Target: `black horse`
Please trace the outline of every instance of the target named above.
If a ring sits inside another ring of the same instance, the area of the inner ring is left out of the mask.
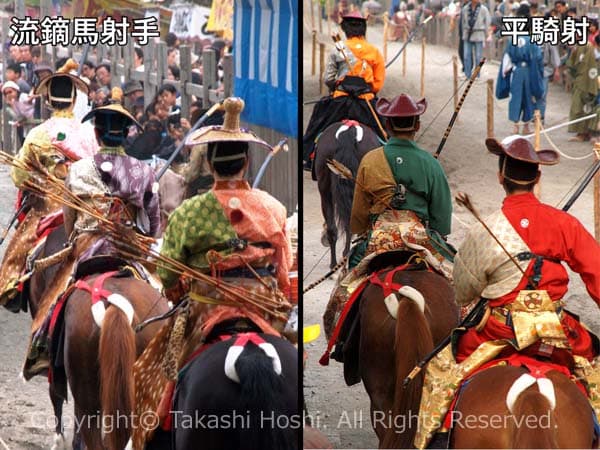
[[[349,250],[351,241],[350,222],[354,189],[354,181],[341,179],[327,168],[327,160],[334,159],[345,165],[355,177],[361,160],[366,153],[382,145],[380,140],[375,132],[369,128],[355,121],[343,121],[334,123],[325,129],[317,141],[315,154],[314,175],[317,181],[321,199],[321,207],[325,222],[325,228],[322,238],[323,246],[329,245],[331,253],[330,268],[335,267],[337,263],[336,254],[336,244],[338,236],[338,230],[344,230],[346,238],[343,254],[345,257]]]
[[[226,450],[230,449],[247,450],[263,449],[276,450],[292,450],[298,448],[303,423],[298,401],[298,349],[282,338],[260,333],[252,333],[267,344],[271,344],[278,355],[278,362],[252,342],[248,342],[233,365],[239,381],[233,381],[225,372],[226,361],[240,335],[236,335],[226,340],[211,345],[181,370],[171,410],[172,429],[170,433],[159,429],[151,442],[146,445],[146,450],[165,449],[188,449],[201,444],[202,448],[213,450]]]

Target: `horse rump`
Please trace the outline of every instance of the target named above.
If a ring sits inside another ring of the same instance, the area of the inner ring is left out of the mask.
[[[281,375],[274,371],[273,359],[252,343],[247,343],[234,365],[240,383],[226,377],[224,365],[228,351],[235,341],[235,337],[227,341],[214,344],[204,351],[184,369],[177,386],[173,411],[173,428],[175,449],[186,449],[196,442],[201,442],[205,448],[251,450],[257,449],[290,450],[297,449],[302,426],[302,422],[298,407],[297,348],[280,338],[259,334],[264,339],[275,347],[281,361]]]

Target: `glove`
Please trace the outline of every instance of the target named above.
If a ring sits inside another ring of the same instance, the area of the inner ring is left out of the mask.
[[[165,297],[174,304],[178,304],[181,300],[189,291],[189,281],[181,276],[172,288],[168,288],[163,290],[163,296]]]

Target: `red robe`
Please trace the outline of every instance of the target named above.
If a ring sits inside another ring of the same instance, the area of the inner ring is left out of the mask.
[[[577,219],[562,211],[541,203],[532,193],[508,195],[503,202],[502,212],[529,248],[532,253],[556,260],[566,262],[570,269],[580,275],[589,294],[596,303],[600,305],[600,246],[592,236]],[[478,332],[472,327],[460,338],[456,360],[460,362],[468,356],[483,342],[499,339],[514,339],[512,328],[501,323],[491,316],[482,331]],[[567,271],[560,263],[545,259],[542,268],[542,276],[537,289],[547,291],[554,302],[562,299],[567,292],[569,279]],[[574,354],[583,356],[590,360],[593,358],[592,342],[588,331],[571,315],[564,313],[561,322]],[[504,296],[488,300],[491,307],[506,305],[514,301],[519,291],[526,288],[527,280],[524,276],[516,288]],[[532,275],[534,259],[527,268],[527,274]]]

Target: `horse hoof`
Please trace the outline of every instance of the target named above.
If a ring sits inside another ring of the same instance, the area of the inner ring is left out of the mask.
[[[67,445],[65,440],[64,435],[58,433],[54,435],[53,444],[51,448],[51,450],[67,450]]]

